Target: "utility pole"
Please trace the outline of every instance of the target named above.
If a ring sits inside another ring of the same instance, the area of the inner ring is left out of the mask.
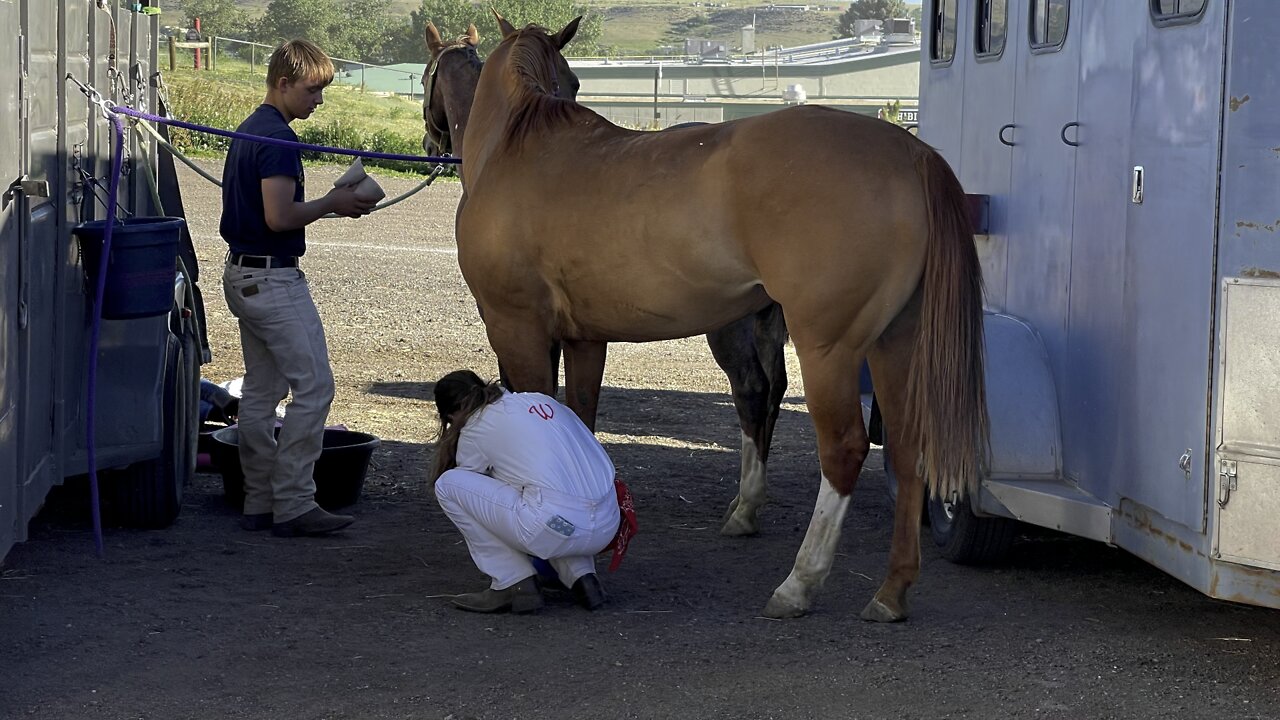
[[[661,112],[658,103],[660,84],[662,77],[662,65],[660,61],[655,71],[653,99],[653,119],[654,129],[660,129]]]

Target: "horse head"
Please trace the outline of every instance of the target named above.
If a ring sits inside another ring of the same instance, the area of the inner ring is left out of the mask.
[[[435,154],[460,156],[465,128],[483,64],[476,49],[479,42],[479,36],[474,24],[470,25],[466,34],[453,41],[444,41],[433,23],[428,22],[425,32],[425,41],[431,58],[423,77],[423,108],[424,128],[423,149],[429,155]]]
[[[572,100],[576,98],[580,85],[579,81],[562,54],[563,48],[572,40],[578,29],[582,16],[576,17],[558,32],[553,33],[545,28],[532,23],[518,30],[495,10],[493,12],[504,38],[495,52],[495,58],[501,50],[514,72],[530,90],[562,99]]]

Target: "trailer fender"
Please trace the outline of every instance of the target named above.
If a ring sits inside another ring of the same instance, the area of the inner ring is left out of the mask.
[[[1062,464],[1060,419],[1055,385],[1043,341],[1033,327],[1022,319],[1002,313],[988,313],[984,322],[986,357],[985,368],[987,403],[990,420],[990,479],[1057,479],[1061,477]]]

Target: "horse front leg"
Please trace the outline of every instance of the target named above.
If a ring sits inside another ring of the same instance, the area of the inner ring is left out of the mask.
[[[594,341],[566,340],[564,344],[565,374],[565,393],[566,403],[593,433],[594,432],[599,399],[607,351],[607,343]]]
[[[724,516],[721,534],[731,536],[753,535],[758,532],[758,511],[767,501],[767,464],[772,435],[786,383],[784,347],[787,338],[780,307],[774,304],[767,308],[707,334],[708,344],[717,363],[726,374],[741,428],[740,473],[739,491]]]
[[[870,447],[860,410],[856,369],[862,363],[863,353],[829,345],[814,347],[803,346],[797,340],[797,353],[800,359],[809,413],[816,431],[821,472],[821,482],[812,518],[791,572],[787,578],[774,592],[763,611],[766,616],[774,618],[798,617],[806,614],[830,571],[850,497]]]
[[[550,347],[548,360],[552,379],[552,388],[548,395],[554,397],[557,391],[560,360],[561,356],[561,343],[553,341]],[[502,386],[510,390],[512,387],[510,379],[504,367],[499,362],[499,378]]]
[[[553,397],[556,391],[556,369],[549,361],[556,344],[548,333],[536,322],[524,322],[511,318],[486,316],[482,313],[490,345],[497,358],[502,383],[510,390],[517,392],[539,392]]]

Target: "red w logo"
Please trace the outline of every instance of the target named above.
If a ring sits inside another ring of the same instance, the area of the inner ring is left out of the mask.
[[[531,406],[528,411],[529,413],[538,415],[542,420],[551,420],[554,416],[554,408],[546,404],[541,404],[541,403],[535,406]]]

